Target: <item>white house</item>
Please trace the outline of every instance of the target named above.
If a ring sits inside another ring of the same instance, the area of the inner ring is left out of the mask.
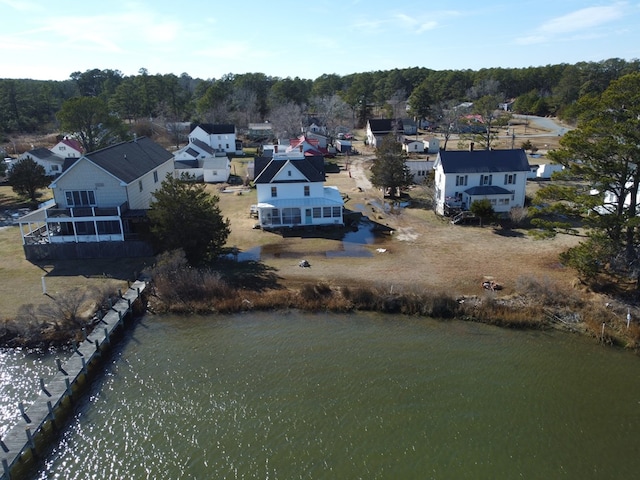
[[[435,190],[436,212],[444,216],[455,210],[468,210],[473,202],[480,199],[489,199],[496,213],[509,212],[512,208],[524,206],[527,174],[530,170],[526,152],[522,149],[507,150],[440,151],[434,164],[435,176]]]
[[[146,212],[152,202],[152,194],[160,188],[162,180],[169,174],[173,174],[173,154],[144,136],[133,141],[125,142],[86,154],[69,166],[50,186],[54,195],[54,205],[24,215],[19,221],[23,242],[28,259],[29,255],[26,247],[32,245],[83,243],[121,242],[133,239],[145,222]]]
[[[216,151],[211,147],[197,138],[192,138],[189,144],[176,152],[174,165],[175,169],[174,174],[176,178],[180,178],[185,174],[194,177],[194,180],[210,183],[220,183],[228,181],[231,170],[231,163],[226,155],[220,156],[216,156]]]
[[[415,184],[422,184],[432,171],[433,171],[435,160],[425,159],[427,160],[406,160],[405,164],[406,164],[412,177]]]
[[[189,135],[189,143],[193,143],[193,139],[197,139],[214,149],[216,153],[221,155],[228,154],[242,154],[242,142],[237,139],[235,126],[231,124],[199,124],[193,128]]]
[[[306,156],[297,150],[286,153],[274,153],[274,157],[256,157],[255,162],[255,182],[257,193],[257,201],[256,208],[260,226],[267,230],[280,229],[284,227],[321,226],[344,226],[343,216],[344,202],[337,187],[325,186],[324,158],[320,156]]]
[[[54,146],[51,150],[52,152],[60,157],[65,158],[78,158],[83,154],[83,149],[81,143],[74,139],[69,138],[65,137]]]
[[[392,134],[399,136],[403,134],[403,129],[402,122],[391,119],[369,119],[367,122],[366,131],[367,143],[371,146],[375,148],[377,147],[385,136]]]
[[[65,157],[58,156],[50,150],[46,148],[35,148],[19,156],[11,165],[12,166],[24,159],[31,158],[36,163],[43,167],[47,176],[56,176],[62,173],[65,161]]]
[[[405,138],[402,143],[402,149],[407,153],[424,153],[424,145],[422,141],[414,139]]]
[[[430,137],[423,140],[424,150],[426,152],[432,154],[438,153],[438,152],[440,148],[440,142],[438,138],[432,137]]]

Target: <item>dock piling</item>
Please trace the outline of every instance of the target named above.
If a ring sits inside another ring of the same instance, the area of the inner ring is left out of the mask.
[[[23,418],[27,423],[31,423],[31,421],[25,410],[24,405],[22,401],[21,400],[18,404],[18,407],[21,414]]]
[[[65,396],[69,397],[69,402],[74,403],[76,391],[85,382],[89,382],[96,369],[92,368],[101,356],[103,347],[113,342],[113,335],[132,310],[132,304],[140,295],[147,285],[142,281],[136,281],[126,292],[118,291],[120,298],[115,302],[110,297],[107,301],[110,309],[97,315],[97,320],[103,324],[105,337],[101,339],[99,331],[88,334],[86,329],[82,329],[82,334],[85,340],[79,343],[72,342],[73,351],[64,363],[59,357],[55,359],[57,370],[51,383],[46,386],[44,378],[39,378],[39,396],[34,405],[27,407],[20,400],[18,407],[25,423],[20,423],[11,428],[0,440],[0,460],[2,464],[0,471],[0,480],[10,480],[30,463],[38,459],[39,438],[46,433],[48,421],[55,428],[56,417],[60,418]],[[31,449],[32,455],[22,455]],[[90,347],[93,342],[95,351]]]

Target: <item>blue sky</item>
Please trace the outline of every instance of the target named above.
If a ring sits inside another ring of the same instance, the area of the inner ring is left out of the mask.
[[[305,2],[285,0],[194,0],[182,2],[174,0],[111,0],[107,1],[65,0],[0,0],[0,78],[67,79],[72,72],[95,68],[120,70],[124,75],[135,75],[140,68],[146,68],[150,74],[187,73],[195,78],[218,78],[227,73],[261,72],[271,76],[314,79],[324,73],[346,74],[395,68],[424,67],[437,70],[500,67],[521,67],[600,60],[616,57],[628,60],[640,58],[640,1],[574,0],[504,0],[466,1],[313,0]]]

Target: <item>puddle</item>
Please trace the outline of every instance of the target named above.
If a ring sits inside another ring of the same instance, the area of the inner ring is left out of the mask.
[[[332,250],[320,251],[313,254],[306,254],[305,257],[324,257],[328,258],[345,257],[361,258],[372,257],[373,253],[366,247],[372,245],[381,244],[387,241],[389,237],[381,232],[376,230],[376,224],[364,216],[358,224],[357,230],[346,231],[341,239],[336,239],[336,248]],[[238,252],[237,257],[237,261],[261,261],[275,258],[280,259],[292,259],[299,260],[302,255],[298,252],[288,252],[286,244],[280,243],[254,247],[247,250]],[[229,253],[228,258],[235,259],[233,255]]]

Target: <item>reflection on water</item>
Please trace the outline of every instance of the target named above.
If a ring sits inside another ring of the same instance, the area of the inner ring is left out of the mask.
[[[357,228],[349,230],[345,230],[339,239],[336,239],[336,249],[323,252],[318,252],[317,255],[323,255],[329,258],[340,257],[372,257],[373,253],[364,246],[369,245],[373,245],[387,241],[388,237],[383,234],[383,230],[376,229],[376,224],[364,216],[358,223]],[[237,255],[233,257],[240,261],[263,261],[275,258],[280,259],[299,259],[301,253],[297,252],[292,252],[287,249],[286,243],[280,243],[254,247],[244,251],[239,251]]]
[[[10,428],[17,424],[21,417],[18,408],[18,403],[22,402],[27,406],[39,396],[39,378],[48,379],[56,373],[55,353],[51,352],[31,352],[18,349],[0,349],[0,437],[6,433]]]
[[[376,315],[304,315],[294,312],[198,317],[148,317],[132,331],[107,368],[106,375],[79,407],[71,426],[37,478],[83,479],[88,478],[343,478],[411,479],[416,478],[634,478],[640,465],[636,444],[640,417],[640,363],[634,355],[601,347],[585,339],[564,334],[502,330],[484,325]]]

